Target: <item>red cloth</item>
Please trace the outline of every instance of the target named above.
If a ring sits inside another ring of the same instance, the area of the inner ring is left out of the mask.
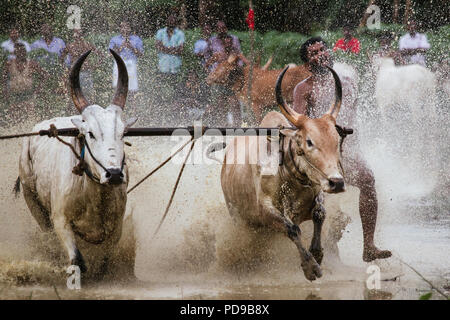
[[[350,51],[353,53],[358,54],[360,51],[360,43],[358,39],[354,38],[353,38],[347,42],[346,42],[345,38],[340,38],[336,43],[333,49],[333,51],[340,49],[347,52]]]
[[[248,25],[248,27],[252,30],[254,30],[255,26],[254,15],[254,10],[250,8],[248,14],[246,21]]]

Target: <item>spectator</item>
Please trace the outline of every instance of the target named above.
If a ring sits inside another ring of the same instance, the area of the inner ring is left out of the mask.
[[[205,65],[212,70],[216,67],[218,63],[227,59],[230,54],[238,55],[240,60],[238,64],[242,66],[249,61],[242,55],[241,49],[240,42],[237,36],[229,34],[226,25],[223,21],[218,21],[216,26],[217,28],[217,35],[210,38],[212,58]]]
[[[228,125],[232,126],[233,125],[240,126],[242,121],[242,113],[238,99],[229,85],[223,85],[217,84],[211,87],[212,97],[213,102],[210,105],[205,112],[205,118],[209,125],[215,125],[219,126]],[[238,66],[243,67],[244,63],[248,63],[248,61],[241,52],[240,42],[237,36],[229,34],[226,25],[223,21],[217,21],[217,36],[210,38],[212,57],[206,62],[206,67],[211,71],[215,69],[220,62],[227,60],[230,55],[234,54],[239,57]],[[242,72],[242,70],[238,70],[237,73]]]
[[[78,59],[81,55],[90,50],[91,50],[103,58],[103,54],[91,43],[86,41],[82,36],[81,30],[77,29],[73,29],[73,42],[69,43],[63,51],[62,54],[62,59],[66,59],[69,63],[69,66]],[[80,73],[80,81],[83,92],[89,101],[93,101],[93,77],[92,73],[94,68],[92,57],[86,60]],[[66,80],[66,88],[68,84]],[[65,79],[69,79],[66,76]],[[72,104],[70,102],[70,107]]]
[[[109,45],[109,48],[114,50],[121,56],[126,66],[129,79],[129,86],[130,104],[133,99],[135,93],[139,90],[138,81],[138,77],[137,58],[142,56],[144,51],[143,46],[143,41],[139,36],[131,34],[131,29],[129,23],[123,20],[120,25],[120,34],[112,38]],[[114,61],[113,72],[113,87],[117,87],[118,75],[118,71],[116,63]]]
[[[352,31],[350,27],[346,26],[343,29],[344,37],[339,39],[336,43],[333,49],[334,52],[338,50],[342,50],[347,53],[350,52],[355,54],[359,54],[360,50],[360,43],[358,39],[352,36]]]
[[[31,49],[29,44],[25,41],[21,39],[20,40],[20,35],[18,30],[14,28],[10,30],[10,37],[7,41],[2,42],[1,47],[3,50],[9,53],[8,57],[8,61],[15,58],[14,51],[14,47],[16,43],[21,43],[25,46],[26,52],[29,52]]]
[[[211,57],[212,55],[210,39],[212,30],[209,24],[205,24],[202,29],[202,34],[203,38],[200,39],[195,42],[194,47],[194,53],[200,60],[201,65],[206,68],[206,64]]]
[[[54,37],[52,28],[48,24],[44,24],[41,28],[42,38],[34,42],[31,46],[31,50],[35,50],[42,49],[46,51],[49,55],[46,57],[40,57],[40,59],[46,58],[48,63],[55,63],[51,56],[56,54],[60,60],[61,64],[63,63],[62,57],[62,53],[65,47],[66,47],[64,42],[61,38]]]
[[[185,37],[184,32],[177,28],[177,20],[175,14],[171,13],[167,20],[167,27],[158,30],[156,34],[156,49],[158,53],[158,60],[159,58],[158,67],[159,73],[161,80],[175,88],[177,81],[177,75],[180,71],[182,63],[182,59],[181,56],[183,52]]]
[[[17,42],[14,47],[15,58],[6,61],[3,67],[2,81],[3,93],[3,97],[9,106],[8,111],[8,115],[10,119],[16,122],[22,121],[27,117],[33,116],[35,113],[34,107],[35,93],[40,92],[45,81],[48,77],[48,73],[41,68],[36,62],[27,58],[27,52],[24,44]],[[37,82],[37,89],[35,92],[33,85],[33,74],[39,77],[41,81]]]
[[[417,33],[416,30],[416,24],[414,21],[410,21],[408,28],[409,32],[400,38],[399,43],[399,49],[407,64],[418,64],[426,67],[426,61],[425,56],[426,52],[430,47],[430,45],[425,34]]]
[[[392,46],[392,42],[394,41],[394,36],[392,32],[387,31],[382,33],[381,33],[378,39],[379,41],[379,49],[373,54],[373,58],[388,57],[394,59],[395,64],[403,64],[402,62],[403,60],[401,56],[398,51],[394,50]]]

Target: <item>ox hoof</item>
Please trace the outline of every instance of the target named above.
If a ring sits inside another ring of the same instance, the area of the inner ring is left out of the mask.
[[[321,265],[321,263],[323,259],[323,249],[321,248],[319,249],[311,249],[309,250],[318,264]]]
[[[306,261],[302,262],[301,266],[303,270],[305,276],[308,280],[313,281],[317,279],[318,278],[322,277],[322,272],[320,267],[313,257],[310,257],[310,259]]]
[[[375,247],[368,249],[364,249],[363,256],[363,261],[368,262],[370,262],[377,259],[385,259],[391,257],[392,255],[391,251],[387,250],[380,250]]]

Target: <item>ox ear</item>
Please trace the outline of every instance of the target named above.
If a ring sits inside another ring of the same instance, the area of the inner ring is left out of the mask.
[[[133,117],[131,118],[127,120],[126,119],[125,125],[125,129],[127,129],[131,127],[137,122],[138,118],[137,117]]]
[[[82,132],[86,131],[86,123],[82,121],[83,120],[77,118],[73,118],[72,120],[71,118],[71,121],[80,132]]]
[[[281,128],[280,133],[283,135],[287,137],[294,138],[295,138],[296,134],[298,130],[288,129],[282,129]]]

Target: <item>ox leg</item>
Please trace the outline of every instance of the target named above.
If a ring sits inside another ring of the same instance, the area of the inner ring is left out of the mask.
[[[321,192],[315,199],[316,204],[312,211],[312,217],[314,228],[313,236],[309,250],[319,265],[321,264],[323,257],[323,249],[321,245],[321,236],[322,226],[325,219],[326,213],[325,209],[323,206],[323,195]]]
[[[301,260],[301,266],[303,270],[305,276],[308,280],[312,281],[322,276],[322,272],[320,267],[313,256],[308,250],[304,248],[301,242],[301,232],[300,228],[289,219],[281,214],[277,209],[272,206],[265,208],[265,206],[261,206],[262,212],[268,219],[269,225],[271,225],[274,230],[287,234],[290,240],[294,242],[299,252]]]
[[[75,241],[75,236],[69,224],[66,220],[63,214],[55,215],[53,219],[54,223],[54,228],[56,233],[62,242],[64,247],[68,254],[71,265],[75,265],[79,266],[81,272],[83,273],[87,271],[87,269],[83,257],[77,247]],[[60,210],[56,212],[61,212]]]

